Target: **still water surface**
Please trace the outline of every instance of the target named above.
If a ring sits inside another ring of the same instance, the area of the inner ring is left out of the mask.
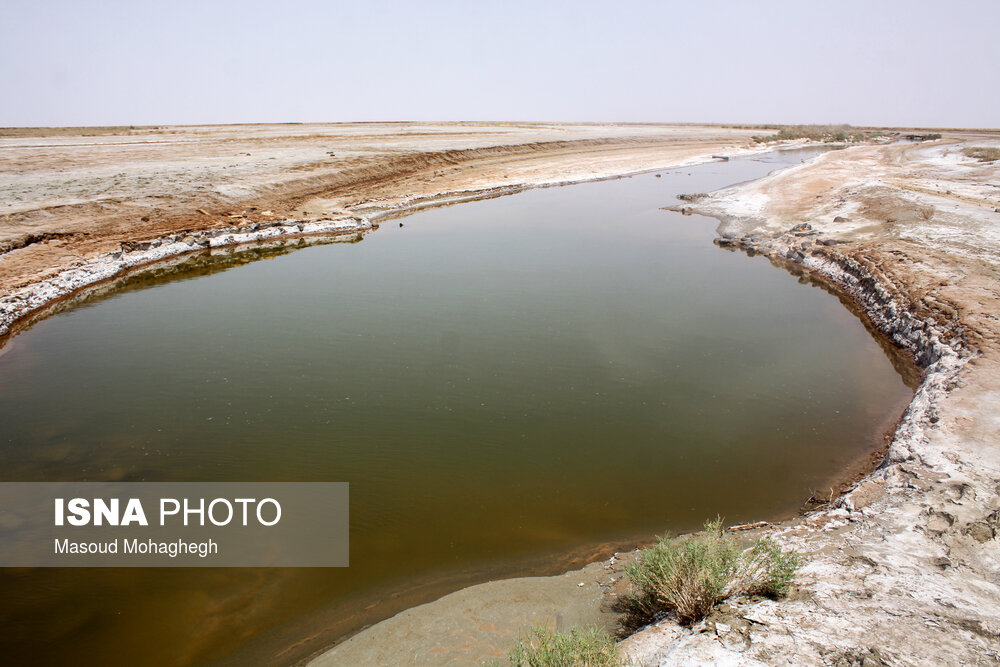
[[[0,572],[0,643],[13,664],[167,664],[295,660],[362,625],[465,584],[492,577],[557,570],[606,546],[645,540],[654,534],[691,528],[718,514],[734,522],[786,515],[871,451],[911,395],[887,354],[837,298],[768,264],[712,246],[715,221],[658,210],[681,192],[707,191],[797,162],[803,154],[787,153],[603,182],[548,189],[424,212],[385,224],[360,243],[312,247],[235,267],[191,259],[188,269],[162,278],[134,277],[125,288],[40,322],[8,343],[0,360],[0,474],[4,480],[348,481],[351,485],[351,568],[307,570],[7,570]]]

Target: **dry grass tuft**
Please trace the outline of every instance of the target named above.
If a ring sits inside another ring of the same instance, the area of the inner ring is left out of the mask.
[[[971,147],[967,148],[963,148],[962,151],[966,156],[977,159],[983,162],[991,162],[1000,160],[1000,148],[994,147]]]
[[[535,628],[530,637],[520,639],[517,646],[508,654],[509,664],[514,667],[620,667],[624,664],[614,638],[599,629],[572,629],[568,632],[552,631],[542,628]]]
[[[723,532],[721,520],[706,522],[704,533],[678,540],[663,538],[654,546],[642,552],[635,561],[626,566],[626,574],[633,588],[629,606],[631,614],[652,618],[663,612],[673,612],[681,624],[690,624],[704,617],[718,604],[729,597],[748,595],[780,596],[786,593],[800,561],[796,552],[783,553],[779,545],[768,538],[760,539],[747,549],[741,549],[732,536]]]

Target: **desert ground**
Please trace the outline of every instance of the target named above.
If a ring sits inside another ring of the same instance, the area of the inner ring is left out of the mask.
[[[687,211],[719,218],[719,246],[768,256],[783,270],[809,273],[837,290],[924,369],[924,379],[890,445],[885,462],[843,496],[793,521],[754,528],[803,553],[803,564],[788,600],[735,600],[690,629],[666,620],[624,640],[625,651],[640,664],[996,664],[1000,655],[1000,411],[1000,163],[976,157],[974,147],[1000,148],[1000,132],[944,131],[941,139],[928,142],[849,146],[754,182],[676,203]],[[399,211],[541,186],[609,177],[763,150],[749,138],[761,130],[688,125],[461,124],[453,123],[110,128],[99,131],[0,131],[0,335],[32,320],[58,299],[134,267],[202,248],[312,233],[356,233]],[[349,664],[353,658],[460,665],[499,654],[523,621],[554,626],[597,617],[620,586],[620,569],[614,559],[558,578],[487,583],[399,615],[360,633],[317,659],[320,664]]]

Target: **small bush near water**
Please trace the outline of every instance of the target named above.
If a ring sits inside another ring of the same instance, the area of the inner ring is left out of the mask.
[[[521,639],[518,644],[508,655],[509,664],[514,667],[622,667],[624,663],[619,654],[616,642],[610,635],[598,629],[590,629],[582,630],[574,628],[567,632],[553,631],[542,628],[534,628],[531,637]]]
[[[732,536],[723,532],[721,519],[706,522],[704,533],[675,540],[663,536],[654,547],[641,551],[634,561],[626,565],[625,572],[633,590],[619,610],[627,612],[621,637],[639,628],[638,621],[648,622],[663,612],[674,612],[681,624],[690,624],[704,617],[717,605],[729,597],[744,595],[781,596],[787,592],[799,562],[798,554],[794,551],[783,553],[779,545],[769,538],[761,538],[745,549],[740,547]],[[536,627],[528,637],[521,639],[507,657],[508,664],[514,667],[624,667],[626,662],[614,638],[599,629],[571,629],[568,633]],[[487,664],[499,667],[496,661]]]
[[[642,553],[624,569],[634,591],[629,603],[631,614],[651,619],[663,611],[675,612],[681,624],[690,624],[707,615],[717,604],[730,597],[742,595],[782,595],[787,593],[790,582],[798,566],[798,554],[794,552],[784,553],[776,542],[767,538],[758,539],[749,549],[741,549],[732,536],[723,534],[721,520],[706,522],[704,533],[678,540],[662,537],[657,544]]]

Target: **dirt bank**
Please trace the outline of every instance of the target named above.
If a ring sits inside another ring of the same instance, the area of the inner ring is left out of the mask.
[[[330,232],[351,233],[370,228],[370,217],[443,200],[453,200],[547,184],[593,179],[699,161],[715,154],[749,150],[751,131],[686,125],[391,123],[125,128],[103,128],[87,135],[63,131],[0,131],[0,336],[11,323],[55,298],[138,265],[190,250],[296,234]]]
[[[805,554],[805,563],[789,601],[735,604],[689,631],[665,623],[639,633],[625,643],[629,654],[644,664],[683,664],[712,661],[734,664],[997,664],[1000,651],[1000,549],[996,538],[1000,523],[1000,291],[1000,165],[968,158],[963,148],[999,144],[995,134],[927,144],[848,148],[750,184],[723,190],[693,204],[694,211],[721,218],[719,244],[790,261],[820,275],[851,297],[880,329],[913,354],[927,374],[891,444],[885,464],[834,507],[769,531],[775,538]]]

